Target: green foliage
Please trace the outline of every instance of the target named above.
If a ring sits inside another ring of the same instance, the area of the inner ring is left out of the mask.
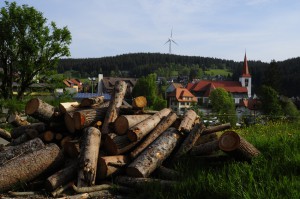
[[[284,115],[287,116],[288,119],[293,120],[299,120],[300,114],[300,113],[296,106],[292,101],[292,100],[286,97],[285,98],[281,100],[281,106],[283,110]]]
[[[235,126],[237,119],[235,112],[235,108],[234,101],[230,93],[228,93],[225,89],[221,88],[215,88],[211,93],[209,98],[211,102],[212,108],[215,113],[219,114],[219,116],[218,116],[221,122],[230,122],[232,126]]]
[[[71,35],[69,31],[66,27],[59,29],[53,21],[47,26],[47,19],[43,17],[43,14],[32,7],[26,5],[18,6],[15,1],[11,3],[5,2],[5,7],[2,7],[0,13],[0,64],[3,69],[2,78],[2,84],[0,88],[0,93],[4,99],[12,99],[12,85],[14,81],[20,84],[17,97],[19,99],[23,97],[24,93],[29,86],[35,82],[35,78],[39,78],[44,79],[48,76],[48,72],[56,69],[59,58],[65,56],[69,56],[69,50],[68,46],[71,42]]]
[[[225,77],[232,75],[232,72],[229,71],[225,69],[210,69],[206,71],[205,70],[205,74],[208,74],[213,76],[214,75],[221,75]]]
[[[281,115],[282,115],[282,110],[279,99],[278,93],[272,88],[268,86],[263,85],[260,90],[259,95],[259,99],[261,100],[262,104],[261,108],[264,113],[264,114],[268,115],[272,118],[275,118]]]
[[[272,88],[278,92],[280,91],[281,83],[281,76],[279,67],[276,61],[274,60],[273,59],[267,68],[264,74],[263,84]]]
[[[238,199],[243,198],[300,198],[299,186],[300,186],[299,168],[300,164],[300,127],[299,123],[275,123],[270,123],[266,125],[253,125],[237,132],[261,151],[261,155],[250,162],[252,163],[234,161],[227,156],[223,156],[224,160],[214,161],[210,161],[204,158],[189,156],[182,158],[175,168],[182,176],[178,179],[179,184],[169,189],[163,189],[160,187],[155,190],[152,185],[140,192],[141,198],[148,198],[172,199],[191,198],[207,198],[211,199],[226,198]],[[218,155],[224,155],[223,152]]]
[[[24,112],[25,108],[26,105],[25,100],[19,100],[14,97],[12,99],[8,100],[2,98],[1,100],[0,98],[0,108],[7,108],[9,111],[9,113],[13,113],[16,112],[21,113],[19,112]]]

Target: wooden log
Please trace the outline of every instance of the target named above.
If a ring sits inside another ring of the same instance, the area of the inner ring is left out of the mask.
[[[97,174],[96,178],[100,180],[105,178],[111,175],[120,171],[125,165],[129,163],[129,159],[127,156],[123,155],[119,155],[115,156],[107,156],[99,157],[98,161],[97,170]]]
[[[192,110],[188,110],[185,114],[182,121],[181,122],[179,127],[178,128],[179,131],[185,133],[187,133],[191,131],[192,127],[193,126],[195,121],[197,117],[197,116],[196,112]]]
[[[73,140],[73,139],[71,140],[65,140],[67,141],[63,143],[62,148],[64,149],[65,155],[66,153],[69,157],[74,158],[78,158],[79,153],[80,155],[80,151],[79,140],[77,139]]]
[[[118,135],[122,135],[126,134],[127,130],[137,124],[151,116],[152,115],[147,114],[143,114],[141,115],[121,115],[115,120],[114,125],[114,132]]]
[[[33,191],[27,192],[21,192],[9,191],[8,193],[12,196],[18,197],[23,196],[36,196],[40,193],[36,192],[31,192]]]
[[[95,198],[112,199],[130,199],[127,197],[125,197],[121,195],[116,195],[114,191],[110,190],[103,190],[101,191],[97,191],[86,193],[82,193],[74,195],[58,198],[59,199],[80,199]]]
[[[201,133],[201,135],[197,140],[194,145],[194,146],[198,146],[198,145],[213,141],[218,140],[223,133],[224,132],[217,131],[219,132],[214,132],[209,134],[203,135]]]
[[[15,139],[14,139],[7,145],[13,146],[18,145],[35,138],[38,137],[39,133],[37,130],[33,129],[26,129],[24,133],[20,136]]]
[[[65,103],[60,103],[59,105],[59,109],[61,113],[63,113],[75,111],[78,109],[79,105],[79,103],[77,102],[63,102]]]
[[[57,197],[59,196],[65,191],[70,188],[71,188],[74,183],[73,181],[70,182],[64,185],[59,187],[55,190],[51,192],[51,194],[53,197]]]
[[[63,160],[63,155],[59,148],[56,144],[49,144],[49,145],[41,149],[13,159],[4,165],[0,166],[0,191],[5,191],[9,189],[17,184],[21,182],[25,183],[35,178],[50,168],[54,168],[52,166]]]
[[[37,138],[33,139],[20,145],[14,146],[5,147],[3,151],[0,152],[0,166],[6,163],[10,160],[16,157],[41,149],[44,147],[44,144],[41,139]]]
[[[40,136],[43,141],[48,143],[54,140],[55,136],[55,133],[53,131],[49,130],[46,131],[40,135]]]
[[[96,175],[97,171],[97,164],[100,145],[101,135],[100,131],[96,128],[92,127],[89,127],[84,129],[84,137],[82,141],[79,159],[79,169],[78,173],[77,186],[80,187],[90,186],[95,184]]]
[[[113,187],[112,185],[108,184],[95,185],[90,187],[77,187],[73,184],[72,186],[73,190],[77,193],[88,193],[98,191],[112,189]]]
[[[89,107],[97,104],[101,104],[104,103],[104,96],[98,96],[96,97],[86,98],[82,99],[80,105],[78,106],[83,107]]]
[[[51,122],[56,115],[57,117],[57,112],[53,106],[45,102],[38,98],[33,98],[26,104],[25,111],[26,114],[31,116],[40,121],[47,122]]]
[[[118,184],[135,188],[139,188],[144,187],[150,184],[158,184],[162,187],[169,187],[173,186],[177,184],[177,181],[163,180],[159,179],[147,178],[137,178],[125,176],[118,176],[115,178],[115,182]]]
[[[157,113],[151,116],[139,123],[129,129],[127,133],[129,139],[133,142],[139,141],[144,137],[152,130],[153,130],[162,119],[164,117],[168,115],[171,111],[171,109],[167,108],[165,108],[163,109]]]
[[[199,138],[205,127],[202,123],[197,123],[190,132],[184,140],[182,144],[181,144],[179,148],[173,157],[173,161],[177,161],[178,159],[189,151],[191,150],[198,138]]]
[[[45,183],[45,186],[46,190],[51,191],[52,191],[63,185],[64,185],[73,180],[74,180],[77,173],[78,165],[76,164],[74,164],[70,166],[60,170],[49,177],[47,179]]]
[[[76,131],[75,126],[75,122],[73,117],[75,112],[66,112],[64,115],[64,119],[65,125],[67,129],[70,133],[74,133]]]
[[[180,178],[180,173],[172,169],[167,168],[163,166],[161,166],[157,168],[155,172],[161,177],[165,179],[171,180],[175,180]]]
[[[9,142],[11,141],[12,137],[11,138],[11,133],[10,133],[4,129],[0,128],[0,137]]]
[[[205,155],[210,154],[218,150],[219,150],[219,142],[218,140],[214,140],[216,141],[209,142],[196,146],[192,147],[191,151],[190,149],[190,154],[193,155]]]
[[[152,131],[145,139],[144,141],[140,143],[140,145],[135,148],[130,154],[130,156],[133,160],[135,158],[146,148],[158,137],[165,131],[176,121],[177,117],[176,113],[172,112],[170,112],[167,116],[162,119],[161,121]]]
[[[147,105],[147,101],[146,97],[142,96],[140,96],[135,98],[134,97],[132,104],[133,108],[138,109],[142,109],[146,107]]]
[[[19,115],[15,114],[10,114],[10,115],[7,120],[7,122],[11,124],[16,127],[28,125],[31,124],[26,120],[22,119]]]
[[[87,109],[79,111],[76,111],[73,116],[74,123],[75,127],[76,130],[80,130],[86,127],[91,126],[98,121],[102,121],[105,117],[106,113],[108,109],[105,107],[101,107],[103,108],[93,109]]]
[[[165,159],[169,156],[179,142],[181,137],[180,135],[175,128],[171,127],[166,131],[159,137],[144,151],[127,167],[126,172],[128,176],[137,177],[148,177],[156,168],[160,166]]]
[[[117,81],[115,84],[114,91],[105,117],[104,122],[102,126],[102,131],[100,131],[104,134],[108,134],[109,132],[109,125],[115,121],[119,114],[119,110],[125,95],[127,87],[127,85],[125,81]]]
[[[134,147],[137,143],[138,142],[131,142],[128,137],[127,135],[120,135],[122,136],[117,135],[114,133],[110,133],[106,135],[105,134],[104,145],[104,149],[107,153],[107,154],[112,156],[122,154],[128,151]]]
[[[258,156],[261,152],[250,143],[241,136],[236,133],[237,132],[231,131],[225,131],[227,132],[223,133],[219,140],[219,146],[221,150],[231,155],[235,158],[239,160],[251,161],[252,158]]]
[[[231,128],[231,124],[229,123],[224,123],[226,124],[222,124],[217,126],[210,127],[205,129],[204,130],[202,133],[202,135],[210,134],[212,133],[221,131]]]
[[[36,130],[39,134],[44,132],[45,130],[46,132],[46,125],[47,124],[39,122],[41,123],[33,123],[29,125],[24,126],[20,126],[16,128],[12,129],[11,133],[11,137],[14,139],[15,139],[20,136],[26,132],[26,130],[31,129],[32,129]]]

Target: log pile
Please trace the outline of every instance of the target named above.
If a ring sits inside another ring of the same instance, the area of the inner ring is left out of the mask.
[[[127,86],[122,81],[117,83],[111,101],[104,102],[103,97],[84,99],[81,103],[75,102],[62,103],[56,108],[37,98],[31,100],[26,104],[25,113],[41,122],[29,124],[23,121],[23,125],[15,125],[11,132],[1,131],[0,136],[9,141],[8,145],[0,147],[0,192],[7,194],[11,197],[41,194],[45,197],[72,198],[91,198],[95,197],[122,198],[128,193],[132,194],[141,186],[151,183],[156,183],[166,187],[173,186],[181,175],[172,168],[181,157],[186,155],[207,156],[216,151],[221,151],[239,160],[249,161],[260,153],[254,146],[232,130],[225,131],[231,127],[229,123],[210,128],[206,128],[197,114],[191,110],[187,111],[185,115],[180,117],[170,109],[166,108],[159,111],[149,111],[143,110],[147,104],[146,98],[142,96],[134,99],[132,106],[124,101],[124,94]]]

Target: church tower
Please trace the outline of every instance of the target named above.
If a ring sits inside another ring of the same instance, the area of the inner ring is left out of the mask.
[[[251,84],[252,84],[251,80],[251,76],[249,72],[246,53],[245,51],[244,63],[243,66],[243,70],[242,74],[239,79],[240,83],[241,81],[242,87],[246,87],[248,91],[248,97],[251,97]]]

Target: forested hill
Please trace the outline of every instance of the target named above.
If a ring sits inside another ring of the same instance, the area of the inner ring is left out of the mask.
[[[67,71],[73,71],[83,78],[91,76],[97,77],[96,76],[101,73],[106,76],[140,77],[155,72],[159,76],[163,76],[168,77],[173,75],[172,71],[179,71],[178,75],[183,75],[184,68],[195,69],[202,69],[204,72],[209,69],[225,69],[231,71],[233,75],[232,75],[231,79],[237,81],[242,71],[243,61],[244,57],[242,57],[240,62],[215,58],[195,56],[187,56],[153,53],[133,53],[131,54],[127,54],[109,57],[78,59],[61,59],[59,63],[58,70],[59,73],[63,73]],[[280,91],[287,96],[300,96],[300,92],[296,85],[300,85],[300,58],[295,58],[280,62],[276,62],[278,66],[278,74],[276,71],[275,78],[277,78],[276,74],[280,76]],[[252,76],[253,82],[255,88],[259,87],[269,75],[265,72],[271,64],[258,61],[251,61],[251,57],[248,61],[249,69]]]

